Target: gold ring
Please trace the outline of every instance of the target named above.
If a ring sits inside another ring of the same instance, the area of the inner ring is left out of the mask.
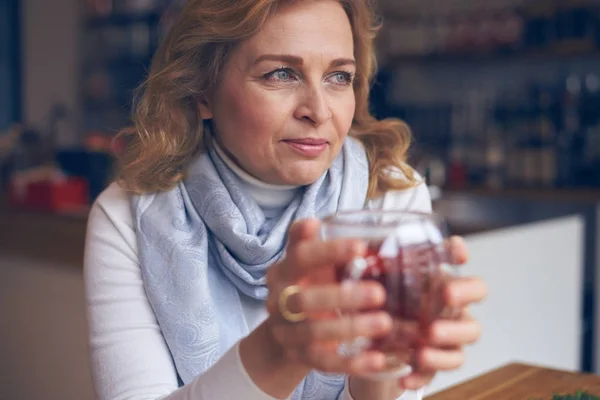
[[[302,288],[298,285],[290,285],[285,288],[279,295],[279,310],[281,314],[287,321],[292,322],[299,322],[304,320],[308,317],[305,312],[292,313],[287,307],[287,303],[288,299],[291,295],[300,293]]]

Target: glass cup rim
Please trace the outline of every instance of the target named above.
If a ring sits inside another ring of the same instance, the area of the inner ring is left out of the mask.
[[[354,210],[341,211],[328,215],[321,220],[322,224],[326,226],[347,227],[358,227],[366,225],[364,221],[356,219],[352,219],[352,217],[368,216],[377,217],[391,217],[393,221],[384,223],[380,227],[390,226],[390,227],[405,223],[405,221],[399,221],[398,218],[405,217],[415,217],[421,220],[426,220],[434,223],[435,224],[444,224],[444,217],[438,213],[432,212],[415,211],[407,210],[392,210],[378,209],[374,210],[366,209]],[[397,219],[393,219],[395,216]]]

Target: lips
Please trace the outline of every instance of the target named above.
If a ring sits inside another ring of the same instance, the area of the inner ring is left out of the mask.
[[[301,139],[292,139],[284,140],[285,142],[301,144],[301,145],[316,146],[324,145],[328,143],[328,141],[324,139],[314,138],[305,138]]]
[[[326,139],[312,138],[302,138],[300,139],[294,139],[284,140],[283,143],[287,144],[292,150],[298,154],[304,157],[313,158],[317,157],[324,153],[328,147],[329,143]]]

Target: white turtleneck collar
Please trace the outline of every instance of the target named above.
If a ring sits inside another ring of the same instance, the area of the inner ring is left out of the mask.
[[[263,182],[244,171],[232,160],[218,144],[215,139],[213,142],[216,152],[223,161],[235,174],[238,177],[245,188],[263,211],[274,210],[278,210],[288,205],[294,198],[300,186],[286,185],[274,185]]]

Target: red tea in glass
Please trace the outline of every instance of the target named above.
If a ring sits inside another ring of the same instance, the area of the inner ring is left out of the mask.
[[[324,220],[323,225],[323,235],[325,239],[342,238],[355,238],[365,240],[368,246],[367,253],[364,258],[357,259],[345,268],[339,269],[337,277],[338,281],[376,280],[386,289],[386,301],[383,309],[391,315],[393,320],[393,329],[389,335],[371,340],[362,337],[351,343],[344,344],[344,351],[351,354],[367,349],[376,349],[388,354],[388,371],[372,377],[385,379],[404,375],[419,367],[415,364],[415,351],[424,344],[424,339],[431,323],[449,311],[444,304],[443,290],[445,282],[455,274],[449,263],[442,226],[438,216],[416,213],[376,211],[361,211],[337,214]]]

